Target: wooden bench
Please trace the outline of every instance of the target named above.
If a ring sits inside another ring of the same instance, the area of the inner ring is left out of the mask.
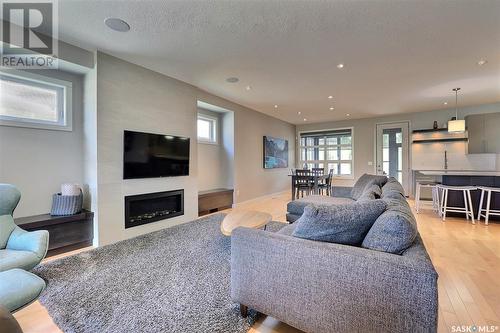
[[[198,197],[198,206],[199,216],[200,216],[226,209],[231,208],[233,203],[233,189],[212,189],[214,190],[200,191]]]
[[[67,216],[52,216],[49,214],[44,214],[32,216],[16,218],[15,223],[21,228],[28,231],[41,230],[49,230],[49,243],[47,256],[50,256],[74,250],[92,245],[93,239],[93,212],[83,210],[81,213]]]

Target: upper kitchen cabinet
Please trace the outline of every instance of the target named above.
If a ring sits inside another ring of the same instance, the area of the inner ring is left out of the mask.
[[[468,129],[468,153],[500,153],[500,112],[497,113],[470,115],[465,117],[467,129]]]

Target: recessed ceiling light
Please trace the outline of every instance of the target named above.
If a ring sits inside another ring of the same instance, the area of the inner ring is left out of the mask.
[[[333,96],[331,95],[327,97],[329,98],[327,99],[333,99]]]
[[[345,115],[348,117],[350,117],[350,114],[348,113]]]
[[[121,19],[117,18],[106,18],[104,21],[105,25],[109,27],[111,29],[120,32],[126,32],[130,30],[130,26],[128,23]]]
[[[480,60],[476,63],[480,66],[484,65],[488,63],[488,61],[484,59],[482,59]]]
[[[299,110],[298,115],[301,115],[301,112]]]
[[[337,68],[341,69],[345,66],[344,65],[343,63],[339,63],[337,66]]]
[[[442,103],[445,105],[446,105],[449,103],[447,102]]]
[[[278,105],[274,105],[274,108],[277,109],[278,107]]]
[[[248,85],[244,88],[248,91],[249,91],[253,88],[249,85]]]
[[[307,118],[304,118],[303,121],[306,122],[307,120]]]
[[[334,107],[331,107],[328,109],[333,110],[334,110]]]
[[[230,77],[225,80],[229,83],[237,83],[239,80],[239,78],[235,77]]]

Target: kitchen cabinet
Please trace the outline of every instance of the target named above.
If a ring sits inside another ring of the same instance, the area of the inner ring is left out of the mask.
[[[500,153],[500,112],[496,113],[484,114],[485,120],[485,147],[486,145],[485,153]]]
[[[468,153],[472,154],[475,153],[500,153],[500,112],[496,113],[470,115],[465,117],[468,133]]]
[[[482,186],[489,187],[500,187],[500,176],[469,176],[447,175],[443,175],[441,184],[453,186],[473,186],[478,187]],[[450,191],[448,197],[447,204],[451,207],[464,207],[463,193],[456,191]],[[474,216],[477,217],[479,208],[480,196],[481,190],[475,190],[471,191],[472,203],[472,207],[474,212]],[[500,210],[500,194],[492,193],[490,210]],[[500,220],[500,216],[490,216],[490,221],[492,220],[496,221]],[[450,216],[464,216],[464,213],[451,213]],[[483,207],[485,207],[485,203],[483,203]],[[483,218],[481,222],[485,222]]]

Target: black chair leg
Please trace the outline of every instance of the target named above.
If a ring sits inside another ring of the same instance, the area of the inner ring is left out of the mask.
[[[242,304],[240,304],[240,313],[242,317],[246,318],[248,315],[248,307]]]

